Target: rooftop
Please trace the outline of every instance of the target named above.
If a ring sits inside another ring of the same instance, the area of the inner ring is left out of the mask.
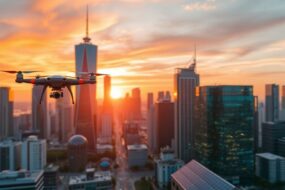
[[[93,183],[105,181],[110,181],[112,180],[111,175],[112,174],[108,171],[103,171],[101,172],[95,172],[94,177],[92,180],[87,180],[86,175],[84,174],[79,175],[75,176],[71,176],[69,181],[69,185],[71,185],[83,183]]]
[[[135,144],[133,145],[128,145],[127,148],[129,150],[136,150],[143,149],[147,149],[147,146],[144,144]]]
[[[35,183],[43,174],[43,172],[42,170],[38,171],[32,171],[34,172],[28,171],[23,170],[21,171],[4,171],[0,172],[0,187],[4,185],[8,185],[12,184],[14,185],[19,184],[23,184],[27,183],[27,184],[31,183]]]
[[[225,180],[196,161],[192,160],[177,171],[171,175],[172,179],[184,189],[186,190],[190,189],[201,190],[217,190],[215,189],[224,190],[234,190],[235,186]]]
[[[262,157],[269,160],[284,159],[285,159],[285,158],[268,152],[265,153],[260,153],[255,155],[261,157]]]

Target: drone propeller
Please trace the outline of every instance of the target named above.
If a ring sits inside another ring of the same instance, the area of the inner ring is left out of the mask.
[[[38,72],[42,72],[40,71],[19,71],[5,70],[1,70],[1,72],[4,72],[12,74],[21,73],[28,74]]]
[[[88,72],[75,72],[78,74],[85,74],[98,76],[109,75],[107,74],[100,73]]]

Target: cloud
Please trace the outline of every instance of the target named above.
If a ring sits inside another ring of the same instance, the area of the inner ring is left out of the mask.
[[[204,2],[194,2],[183,6],[184,8],[184,10],[189,11],[195,11],[199,10],[208,11],[216,9],[215,0],[207,0]]]

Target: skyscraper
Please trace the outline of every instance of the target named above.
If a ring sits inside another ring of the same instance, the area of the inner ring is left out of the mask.
[[[153,106],[154,102],[154,100],[153,93],[148,93],[147,96],[147,111],[149,111],[150,107]]]
[[[267,84],[266,87],[266,95],[265,99],[266,107],[265,106],[266,112],[266,121],[277,121],[279,118],[279,85],[275,84]]]
[[[193,144],[193,123],[194,111],[195,89],[199,84],[199,75],[195,72],[196,64],[196,59],[194,55],[194,60],[192,64],[187,68],[182,68],[178,69],[174,77],[174,91],[175,113],[175,146],[176,146],[175,150],[178,158],[186,162],[190,161],[192,157],[191,153]]]
[[[10,137],[14,136],[13,123],[13,103],[14,105],[13,98],[13,91],[8,87],[0,87],[0,140],[1,140],[9,136]]]
[[[156,150],[157,154],[159,152],[161,148],[163,148],[167,146],[170,147],[172,146],[172,142],[174,138],[174,103],[170,101],[170,95],[165,95],[161,100],[155,103],[155,131],[156,129],[155,136],[156,134],[155,139],[156,143],[155,144],[157,145]]]
[[[95,135],[96,128],[96,84],[87,84],[85,85],[80,85],[76,86],[76,94],[75,117],[75,122],[76,134],[80,134],[87,138],[88,142],[88,150],[96,150],[96,133]],[[89,37],[88,32],[88,10],[87,8],[86,25],[86,37],[83,38],[83,42],[75,46],[75,54],[76,68],[77,76],[87,76],[85,75],[80,75],[80,72],[91,72],[96,73],[97,61],[97,46],[92,44]]]
[[[253,177],[254,159],[254,135],[253,131],[254,125],[254,99],[252,86],[207,86],[198,88],[195,110],[195,126],[194,130],[195,138],[195,143],[194,147],[195,151],[195,159],[213,171],[235,184],[244,183],[252,177]]]
[[[111,104],[111,96],[110,98],[111,90],[111,77],[108,75],[107,74],[104,78],[104,95],[103,110],[105,112],[110,112],[111,110],[112,105]]]
[[[155,121],[155,111],[154,100],[153,93],[148,93],[147,96],[147,122],[148,140],[148,146],[151,152],[155,152],[157,148],[156,141]]]
[[[284,121],[285,119],[285,88],[284,84],[281,88],[281,94],[282,92],[281,97],[281,109],[279,115],[279,120],[280,120]]]
[[[103,106],[103,110],[100,116],[101,123],[100,121],[101,129],[101,138],[104,139],[105,142],[107,142],[111,143],[113,131],[112,128],[113,123],[112,104],[110,95],[111,91],[111,77],[107,75],[104,78],[104,97]]]
[[[71,103],[71,101],[70,96],[67,96],[68,92],[67,88],[65,88],[64,87],[63,92],[65,95],[64,97],[57,100],[56,103],[56,110],[55,108],[56,115],[55,113],[56,121],[56,126],[58,130],[58,134],[57,135],[59,139],[59,141],[63,143],[67,142],[70,137],[72,136],[73,132],[73,123],[74,119],[73,115],[73,106]]]
[[[42,138],[50,138],[48,137],[47,124],[48,113],[47,104],[47,91],[45,91],[41,104],[40,103],[40,99],[43,87],[44,86],[38,86],[34,85],[32,89],[32,130],[35,132],[39,132],[39,137]]]
[[[278,143],[278,139],[285,137],[285,122],[283,121],[278,121],[276,122],[268,122],[262,123],[262,148],[264,152],[269,152],[274,154],[278,154],[277,148],[278,149],[277,145]]]
[[[141,101],[140,90],[139,88],[136,88],[132,89],[132,107],[133,115],[133,119],[140,119],[141,117]]]

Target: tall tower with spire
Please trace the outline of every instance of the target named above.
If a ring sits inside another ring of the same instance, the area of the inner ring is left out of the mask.
[[[194,125],[195,91],[196,87],[199,86],[199,75],[196,71],[196,46],[194,46],[194,52],[193,61],[188,68],[177,68],[176,72],[174,76],[174,95],[175,109],[174,113],[175,117],[175,149],[177,157],[182,160],[186,163],[190,161],[193,157],[194,135]]]
[[[85,85],[80,85],[76,86],[76,92],[75,115],[75,128],[76,134],[80,134],[86,137],[88,141],[88,147],[89,151],[96,152],[96,117],[97,113],[96,108],[96,84],[87,84]],[[89,20],[88,16],[88,7],[87,5],[86,14],[86,35],[83,39],[83,42],[75,46],[75,53],[76,73],[77,77],[82,76],[78,73],[83,72],[92,72],[96,73],[97,67],[97,46],[91,43],[91,39],[89,36],[89,31],[88,24]]]

